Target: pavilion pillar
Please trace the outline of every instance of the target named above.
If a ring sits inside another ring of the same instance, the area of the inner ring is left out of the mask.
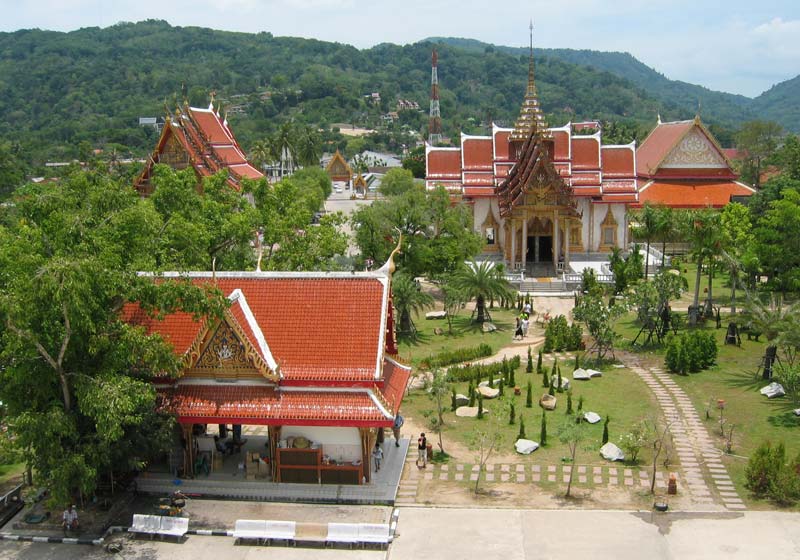
[[[377,437],[377,428],[359,428],[359,433],[361,441],[363,476],[368,484],[371,480],[371,456]]]
[[[184,472],[184,476],[189,476],[193,478],[195,473],[194,472],[195,454],[194,447],[193,424],[189,423],[190,424],[181,424],[185,445],[183,456],[184,462],[183,470]]]
[[[281,434],[282,426],[268,426],[269,449],[271,473],[273,482],[278,482],[279,472],[277,461],[277,449]]]
[[[516,258],[516,225],[514,221],[510,220],[511,241],[510,246],[510,257],[509,261],[512,272],[515,268]]]
[[[586,249],[587,253],[588,253],[594,250],[594,204],[589,200],[589,230],[588,243]]]
[[[528,219],[527,212],[524,216],[522,231],[522,251],[521,260],[523,271],[527,271],[527,248],[528,238],[528,229],[527,225]]]
[[[560,253],[560,236],[558,216],[558,211],[556,210],[553,217],[553,250],[552,255],[554,270],[557,271]]]
[[[564,242],[565,252],[564,267],[565,271],[569,268],[570,259],[571,227],[572,221],[568,219],[565,223],[565,244]]]

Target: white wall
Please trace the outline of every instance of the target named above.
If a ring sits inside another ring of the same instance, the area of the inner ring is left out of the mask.
[[[281,433],[281,440],[290,437],[304,437],[313,443],[320,443],[322,447],[322,453],[338,461],[352,461],[361,459],[361,446],[358,428],[348,427],[287,426],[283,426]]]

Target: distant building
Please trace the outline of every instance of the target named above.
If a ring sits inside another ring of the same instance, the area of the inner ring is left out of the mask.
[[[160,137],[140,176],[134,181],[134,187],[143,195],[151,194],[154,187],[151,181],[154,165],[159,163],[168,165],[174,169],[184,169],[190,166],[195,172],[199,181],[224,169],[229,171],[228,184],[236,190],[241,190],[241,179],[260,179],[264,175],[250,164],[235,138],[227,120],[220,117],[218,109],[213,108],[213,101],[207,109],[191,107],[187,103],[177,108],[174,115],[168,115]]]

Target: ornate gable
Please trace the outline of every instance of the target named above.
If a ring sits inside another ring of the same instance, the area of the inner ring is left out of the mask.
[[[720,168],[725,169],[729,167],[724,156],[699,127],[695,126],[689,131],[684,136],[662,161],[660,168],[683,169],[710,168]]]
[[[186,357],[186,366],[183,372],[184,377],[224,380],[236,380],[246,378],[266,378],[277,382],[279,377],[268,365],[259,352],[248,339],[243,330],[230,312],[226,312],[224,320],[220,321],[215,327],[201,331]]]
[[[337,150],[326,167],[326,171],[330,177],[332,181],[350,181],[352,176],[352,170],[340,152]]]

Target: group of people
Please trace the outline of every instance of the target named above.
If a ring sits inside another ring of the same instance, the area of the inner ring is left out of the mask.
[[[532,312],[532,306],[528,301],[524,306],[522,311],[518,317],[516,317],[516,323],[514,337],[515,341],[518,337],[520,340],[524,339],[527,335],[530,323],[530,316]]]

